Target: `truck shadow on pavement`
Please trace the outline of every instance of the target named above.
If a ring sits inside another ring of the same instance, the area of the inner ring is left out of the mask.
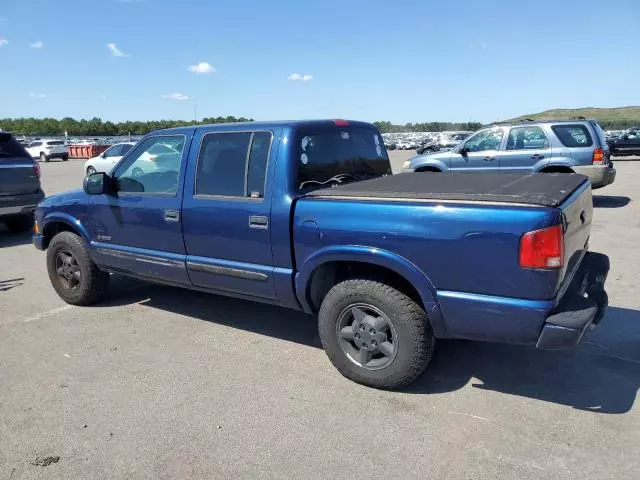
[[[630,203],[631,199],[625,196],[617,196],[597,195],[593,195],[593,206],[596,208],[620,208],[624,207]]]
[[[31,244],[32,242],[32,232],[11,233],[0,223],[0,248],[8,247]]]
[[[640,386],[640,311],[614,307],[610,307],[601,327],[588,333],[581,346],[565,351],[539,351],[532,347],[492,343],[445,340],[439,341],[435,357],[424,375],[402,392],[409,394],[433,394],[457,391],[470,383],[473,388],[532,398],[598,413],[621,414],[631,410]],[[131,290],[127,288],[116,288],[100,306],[115,306],[135,303],[262,335],[320,348],[316,318],[293,310],[175,288],[149,285]]]

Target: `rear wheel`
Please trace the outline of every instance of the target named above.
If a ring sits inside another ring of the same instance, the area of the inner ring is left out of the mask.
[[[25,232],[30,230],[33,226],[34,222],[32,213],[25,215],[20,215],[9,217],[4,220],[5,225],[10,232],[15,233]]]
[[[58,234],[52,239],[47,251],[47,267],[50,280],[57,294],[66,302],[73,305],[87,305],[98,302],[105,294],[109,281],[109,274],[101,271],[91,259],[88,246],[79,236],[71,232],[65,231]]]
[[[68,155],[63,155],[62,160],[63,161],[68,161],[69,157]]]
[[[43,162],[48,162],[49,160],[49,159],[43,151],[40,155],[40,160]]]
[[[334,366],[346,377],[358,383],[377,388],[397,388],[411,383],[423,373],[433,355],[435,340],[425,312],[417,303],[403,293],[388,285],[370,280],[355,279],[345,281],[333,287],[328,293],[322,303],[319,314],[319,332],[324,349]]]

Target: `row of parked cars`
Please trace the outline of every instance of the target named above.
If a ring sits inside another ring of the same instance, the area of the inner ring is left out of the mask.
[[[440,175],[421,173],[391,175],[391,164],[380,133],[369,123],[338,120],[198,125],[152,132],[130,148],[119,161],[88,173],[82,188],[43,199],[37,162],[8,134],[0,135],[0,160],[5,175],[0,175],[0,213],[24,194],[31,200],[16,213],[27,218],[36,204],[33,242],[36,248],[46,251],[46,264],[53,289],[66,303],[85,306],[102,300],[113,273],[152,282],[283,306],[317,315],[320,339],[331,362],[347,379],[378,388],[396,388],[411,383],[427,368],[439,338],[458,338],[534,345],[541,349],[566,348],[578,343],[587,329],[601,322],[608,304],[604,284],[610,266],[606,256],[588,251],[592,210],[590,181],[579,175],[468,174]],[[571,150],[599,165],[608,160],[594,123],[536,125],[543,132],[521,131],[523,125],[491,127],[468,138],[457,152],[463,163],[523,150],[528,157],[541,151]]]

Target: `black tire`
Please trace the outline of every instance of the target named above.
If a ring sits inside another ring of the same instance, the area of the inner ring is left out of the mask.
[[[18,215],[5,218],[4,222],[6,227],[10,232],[15,233],[19,233],[28,231],[32,229],[34,224],[33,214],[29,214],[25,215]]]
[[[69,157],[68,155],[64,155],[62,158],[62,161],[68,161]]]
[[[94,168],[95,167],[89,166],[86,171],[86,175],[88,176],[93,174],[96,173],[96,169]]]
[[[100,301],[106,292],[109,282],[109,274],[100,270],[92,260],[87,244],[75,233],[64,231],[56,235],[51,241],[47,250],[47,268],[50,280],[55,291],[66,303],[79,306],[92,304]],[[57,273],[56,263],[61,252],[68,252],[76,261],[80,276],[77,286],[70,288]]]
[[[424,372],[433,355],[435,344],[435,339],[425,311],[413,300],[403,293],[385,284],[375,281],[359,279],[351,279],[335,285],[324,298],[319,313],[319,334],[324,350],[335,367],[347,378],[358,383],[376,388],[387,389],[395,389],[412,383]],[[394,356],[388,365],[377,369],[369,369],[359,364],[345,352],[343,340],[339,332],[341,327],[340,319],[344,317],[344,312],[354,305],[364,305],[371,305],[384,314],[391,325],[397,345]]]
[[[49,162],[49,159],[43,151],[40,155],[40,160],[43,162]]]

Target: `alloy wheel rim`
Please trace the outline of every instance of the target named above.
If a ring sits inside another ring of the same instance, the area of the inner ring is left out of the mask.
[[[336,334],[341,348],[350,360],[357,365],[368,370],[380,370],[390,365],[396,357],[398,349],[398,339],[393,325],[386,314],[372,304],[358,303],[347,306],[341,313],[336,324]]]
[[[74,290],[79,287],[81,280],[81,271],[77,260],[73,254],[67,249],[61,249],[56,256],[55,263],[56,273],[63,287],[69,290]]]

